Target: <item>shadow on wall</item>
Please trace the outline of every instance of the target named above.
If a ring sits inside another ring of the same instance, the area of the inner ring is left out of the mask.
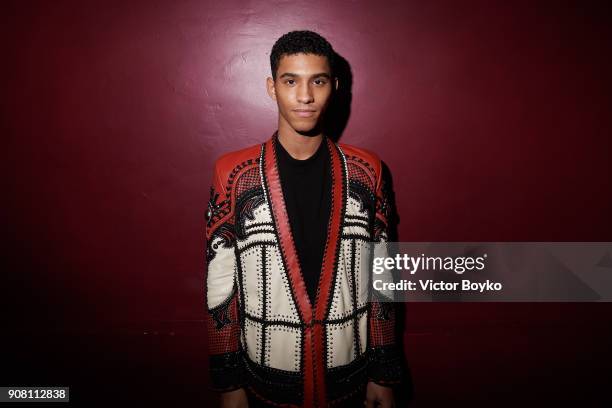
[[[324,133],[330,137],[334,142],[338,142],[347,125],[350,115],[352,96],[353,77],[350,65],[346,59],[335,52],[336,66],[336,73],[339,82],[338,89],[334,94],[325,116],[323,125]]]

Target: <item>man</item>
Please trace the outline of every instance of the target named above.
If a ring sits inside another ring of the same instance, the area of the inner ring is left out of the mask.
[[[280,37],[271,51],[272,78],[267,78],[267,91],[278,104],[278,129],[265,143],[224,155],[216,161],[207,218],[207,297],[211,380],[215,389],[221,391],[222,407],[272,406],[295,407],[322,407],[395,406],[392,385],[399,383],[401,372],[400,352],[394,337],[395,314],[392,305],[368,301],[369,288],[362,276],[370,265],[363,243],[386,241],[389,204],[382,179],[380,159],[371,152],[341,143],[335,144],[322,130],[324,113],[339,85],[335,70],[335,54],[330,44],[318,34],[308,31],[294,31]]]

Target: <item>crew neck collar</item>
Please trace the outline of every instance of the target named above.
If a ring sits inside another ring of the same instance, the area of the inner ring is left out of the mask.
[[[277,153],[283,157],[287,161],[293,165],[300,166],[304,166],[309,164],[315,161],[322,153],[324,147],[327,143],[325,135],[323,135],[321,142],[315,152],[311,156],[306,159],[301,160],[299,159],[293,158],[290,154],[284,147],[281,143],[276,133],[275,142]]]

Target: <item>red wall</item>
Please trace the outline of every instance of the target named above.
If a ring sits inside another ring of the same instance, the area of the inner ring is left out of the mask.
[[[206,348],[198,320],[203,319],[204,220],[213,160],[225,152],[264,141],[276,128],[276,106],[264,91],[271,46],[280,35],[293,29],[312,29],[323,34],[349,63],[353,74],[351,114],[340,140],[377,151],[392,172],[399,216],[400,241],[611,241],[611,162],[612,104],[611,17],[604,5],[590,2],[414,1],[378,2],[317,0],[306,3],[277,1],[108,2],[104,1],[17,2],[2,7],[2,111],[6,285],[2,288],[7,324],[21,336],[39,327],[79,332],[138,333],[146,331],[199,333],[189,344],[199,353]],[[598,391],[608,353],[610,306],[602,304],[479,304],[413,304],[408,307],[406,348],[413,372],[417,401],[482,398],[485,389],[503,396],[534,385],[524,376],[532,372],[549,392],[570,384],[577,399]]]

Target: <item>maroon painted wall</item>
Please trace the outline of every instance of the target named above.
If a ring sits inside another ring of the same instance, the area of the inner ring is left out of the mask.
[[[352,77],[350,117],[340,140],[377,151],[392,172],[399,216],[400,241],[611,241],[611,163],[612,103],[611,17],[603,2],[410,1],[380,2],[346,1],[297,3],[278,1],[105,2],[45,1],[6,4],[2,13],[2,110],[5,248],[4,323],[16,344],[27,340],[32,352],[42,349],[34,332],[54,332],[60,345],[69,331],[75,337],[75,348],[115,346],[121,361],[146,361],[156,367],[162,349],[191,363],[193,387],[206,383],[205,340],[203,334],[204,220],[213,160],[225,152],[264,141],[276,128],[276,107],[265,91],[270,47],[281,34],[294,29],[311,29],[323,33],[350,65]],[[597,394],[605,379],[611,308],[603,304],[481,304],[412,304],[407,311],[406,348],[414,379],[416,402],[461,398],[472,401],[491,395],[525,395],[536,389],[525,373],[531,372],[547,393],[567,386],[575,399]],[[60,375],[33,358],[29,366],[43,373],[41,379],[73,381],[74,373],[68,369]],[[167,372],[180,369],[163,359]],[[147,341],[151,334],[171,339]],[[27,384],[28,374],[24,368],[20,378]],[[152,352],[142,355],[142,343]]]

